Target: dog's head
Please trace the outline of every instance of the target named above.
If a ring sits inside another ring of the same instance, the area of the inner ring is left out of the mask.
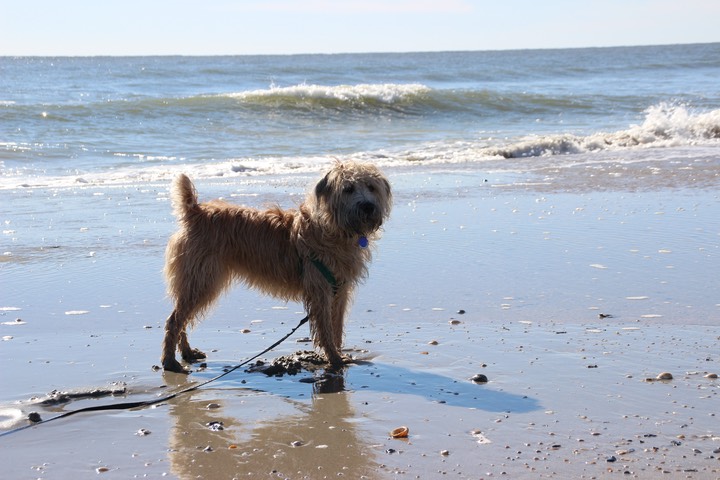
[[[352,162],[338,162],[317,184],[312,194],[315,205],[321,215],[333,222],[335,226],[349,236],[356,235],[370,235],[379,230],[390,213],[392,202],[391,188],[387,179],[375,165]]]

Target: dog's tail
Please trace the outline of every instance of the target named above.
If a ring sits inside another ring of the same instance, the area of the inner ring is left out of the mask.
[[[180,174],[174,181],[171,191],[171,200],[173,207],[173,213],[180,221],[184,221],[191,212],[197,208],[198,202],[197,193],[193,184],[189,178],[184,174]]]

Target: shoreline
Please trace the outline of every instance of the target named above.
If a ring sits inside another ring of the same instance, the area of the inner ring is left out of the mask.
[[[392,175],[397,204],[375,253],[369,279],[359,289],[349,317],[346,345],[365,361],[349,367],[327,392],[294,376],[275,378],[241,372],[213,386],[150,409],[82,415],[25,430],[1,440],[0,457],[11,478],[104,475],[112,477],[233,478],[251,473],[290,478],[363,477],[548,478],[704,478],[720,476],[720,429],[713,427],[720,383],[704,375],[720,372],[716,346],[720,331],[717,279],[707,273],[718,267],[718,195],[711,190],[658,188],[634,192],[548,192],[541,189],[503,193],[486,185],[487,174],[435,171]],[[2,407],[29,412],[28,398],[58,390],[126,383],[129,393],[123,397],[71,401],[42,411],[42,416],[97,403],[153,398],[189,382],[207,379],[280,338],[301,316],[301,306],[282,303],[236,286],[191,334],[191,341],[209,353],[208,368],[189,377],[156,373],[164,318],[169,311],[161,275],[164,243],[174,228],[165,188],[106,189],[94,188],[58,196],[14,193],[14,213],[3,237],[11,254],[0,263],[6,297],[0,311],[0,360],[4,362]],[[224,191],[231,201],[290,205],[303,197],[304,175],[266,186],[243,185]],[[266,358],[307,348],[292,339]],[[197,184],[203,199],[220,193],[224,185]],[[389,431],[404,424],[411,430],[408,440],[389,439]],[[676,377],[670,382],[644,381],[666,370]],[[468,380],[478,372],[490,380],[481,386]],[[211,430],[208,423],[222,421],[224,430]]]

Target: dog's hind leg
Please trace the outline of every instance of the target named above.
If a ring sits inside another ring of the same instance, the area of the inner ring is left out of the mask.
[[[171,295],[175,300],[175,308],[172,314],[167,319],[165,330],[165,338],[163,344],[162,363],[165,370],[181,372],[185,370],[175,358],[175,350],[179,349],[184,360],[191,363],[206,357],[204,353],[191,347],[188,340],[187,328],[197,315],[206,311],[229,284],[230,277],[227,269],[222,267],[217,257],[209,256],[199,260],[195,258],[196,262],[192,265],[173,263],[171,271],[174,275],[170,284]],[[197,269],[191,272],[187,270],[193,266]],[[187,256],[182,262],[187,262]]]
[[[182,359],[190,363],[192,363],[206,358],[206,354],[198,349],[190,346],[188,339],[187,331],[184,330],[180,333],[179,338],[178,347],[181,353]]]
[[[166,321],[165,332],[162,351],[161,362],[164,370],[182,373],[188,373],[175,358],[175,352],[178,345],[180,332],[184,332],[184,323],[188,323],[180,318],[177,309],[170,314]]]

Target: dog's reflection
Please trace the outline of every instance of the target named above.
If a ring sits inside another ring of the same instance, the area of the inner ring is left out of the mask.
[[[309,399],[303,402],[245,388],[231,391],[204,389],[174,399],[169,406],[174,423],[171,432],[169,456],[174,474],[181,478],[228,479],[257,475],[270,476],[274,478],[318,478],[344,476],[348,478],[373,477],[378,468],[372,454],[357,429],[356,415],[350,403],[352,393],[344,391],[345,377],[341,374],[327,374],[312,385],[307,384]],[[169,374],[173,381],[187,381],[183,375]],[[294,379],[284,378],[277,381],[298,381]]]

